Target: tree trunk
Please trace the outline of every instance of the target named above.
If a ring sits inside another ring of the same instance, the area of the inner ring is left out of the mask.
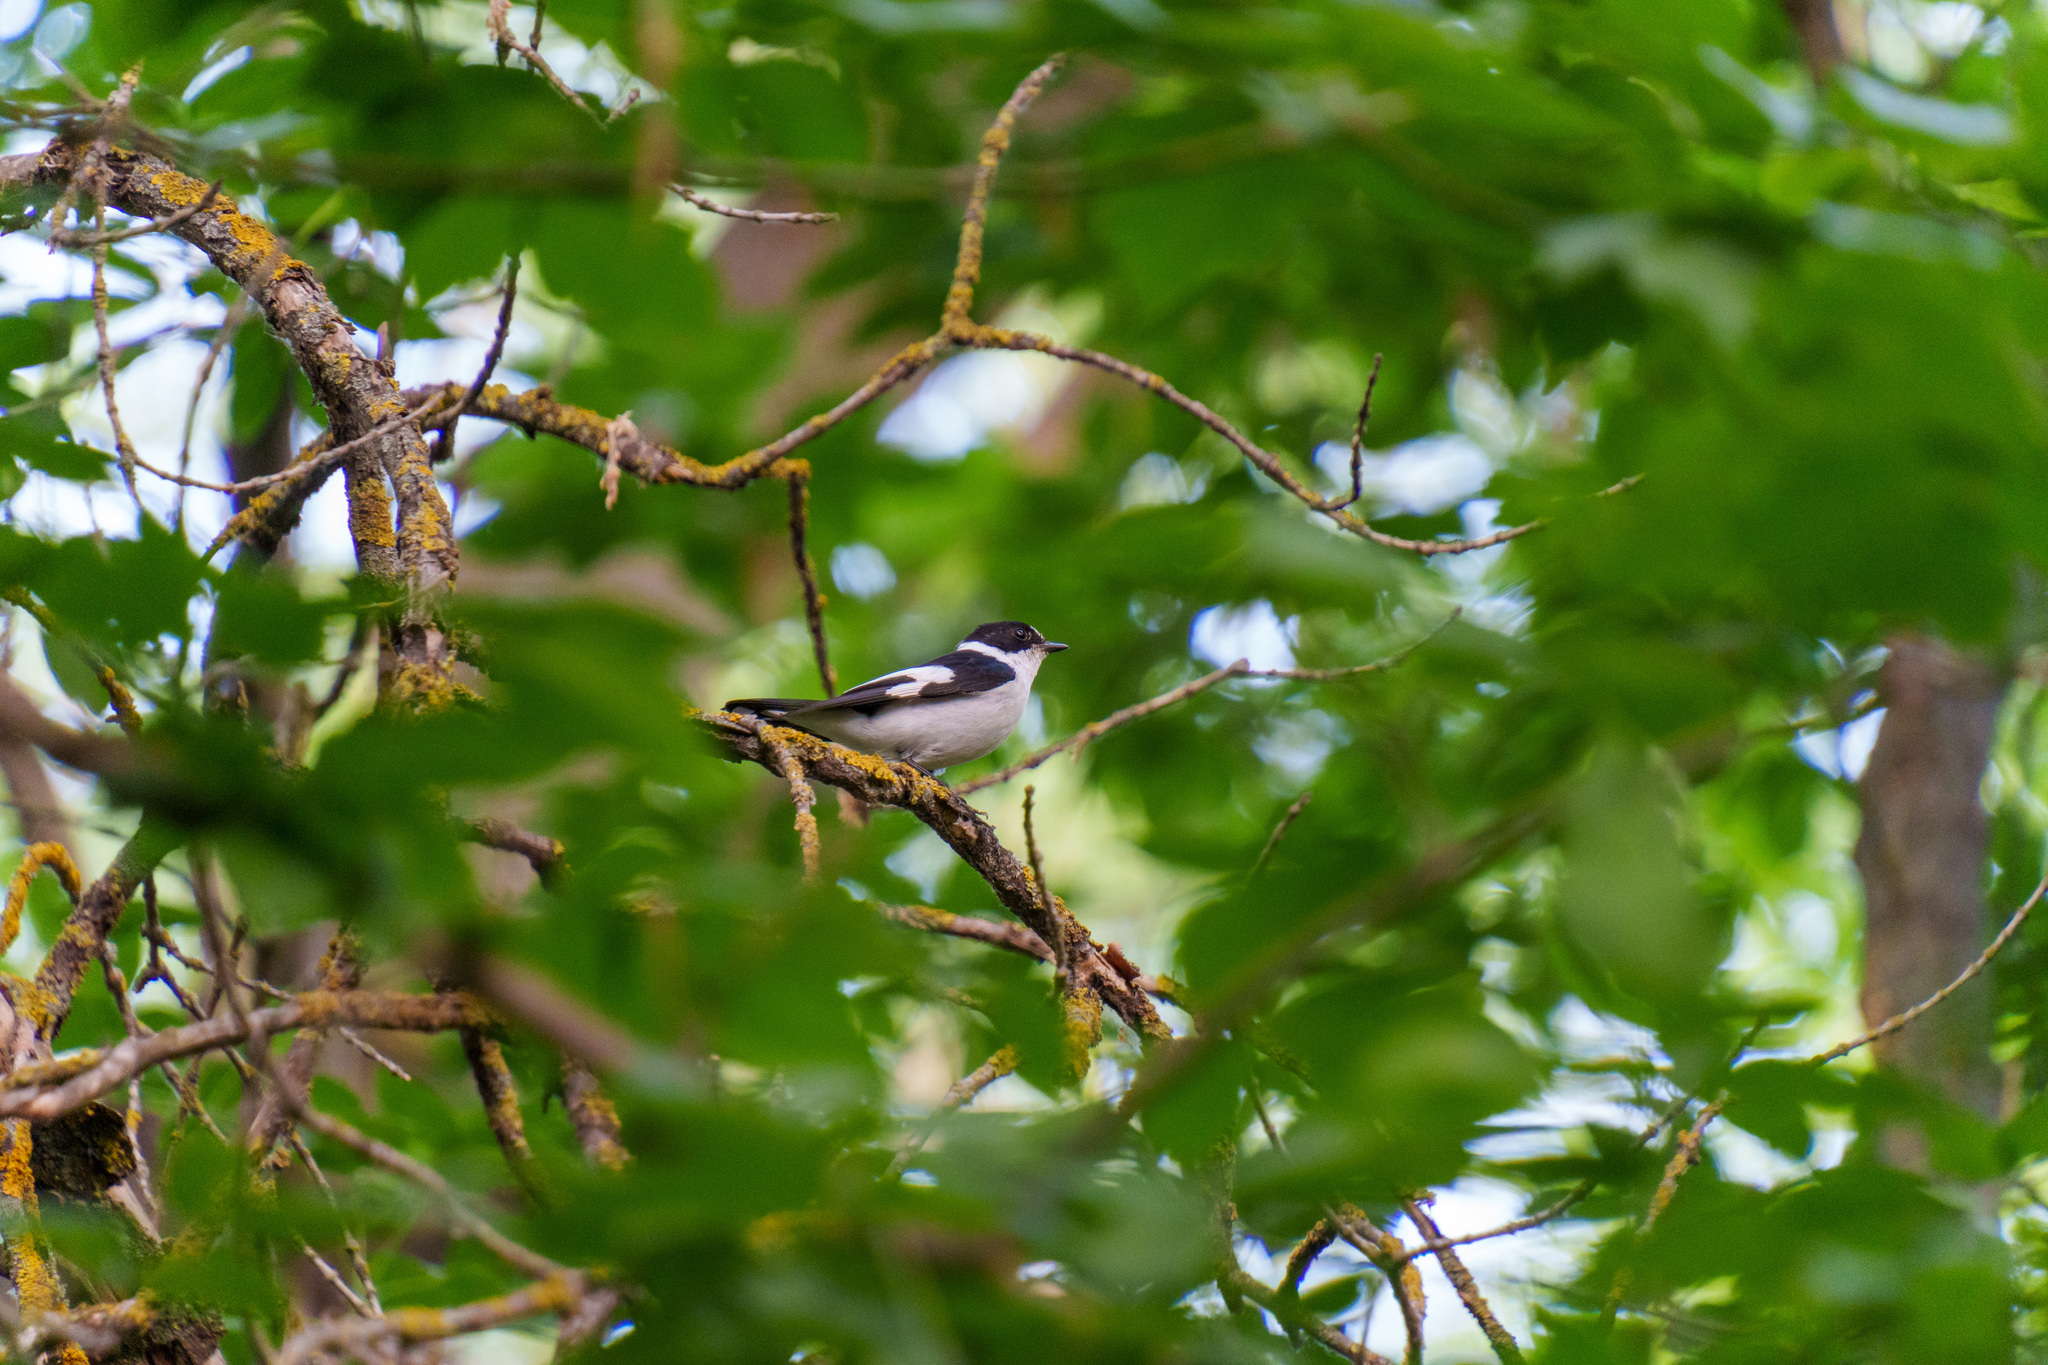
[[[1865,889],[1866,927],[1862,1012],[1872,1027],[1935,993],[1958,976],[1983,949],[1988,927],[1983,887],[1989,822],[1979,794],[2005,677],[1987,662],[1924,636],[1895,637],[1878,683],[1886,714],[1858,792],[1864,820],[1854,855]],[[1875,1044],[1879,1060],[1919,1085],[1996,1120],[2000,1101],[2000,1081],[1989,1052],[1993,1022],[1990,983],[1981,976],[1921,1020]],[[1883,1137],[1883,1151],[1894,1165],[1925,1168],[1925,1146],[1917,1131],[1893,1130]]]

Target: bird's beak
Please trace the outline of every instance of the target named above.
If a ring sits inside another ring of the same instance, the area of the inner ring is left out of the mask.
[[[1047,641],[1041,645],[1042,650],[1047,653],[1063,651],[1070,647],[1066,644]]]

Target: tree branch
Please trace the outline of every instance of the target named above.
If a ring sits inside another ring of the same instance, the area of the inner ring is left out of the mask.
[[[346,436],[380,432],[371,453],[397,493],[397,528],[355,525],[363,569],[404,588],[408,596],[399,641],[401,667],[415,692],[438,695],[449,663],[441,633],[432,626],[432,607],[458,570],[459,558],[446,505],[435,483],[417,422],[406,417],[393,381],[357,349],[352,327],[335,307],[312,269],[287,255],[271,230],[242,212],[234,201],[151,155],[111,147],[103,159],[107,203],[135,217],[152,220],[194,211],[170,230],[200,250],[259,303],[271,327],[287,342],[338,432]],[[33,179],[45,183],[68,183],[80,166],[78,150],[59,139],[46,147],[34,165]],[[202,211],[196,206],[211,193],[214,203]]]
[[[568,1316],[578,1308],[589,1291],[587,1277],[574,1271],[561,1271],[511,1294],[447,1309],[401,1308],[378,1317],[329,1319],[309,1324],[280,1345],[272,1365],[299,1365],[325,1359],[382,1358],[405,1344],[435,1341],[504,1326],[541,1315]]]
[[[620,1120],[616,1109],[605,1095],[597,1078],[581,1061],[565,1055],[562,1062],[563,1100],[586,1160],[610,1170],[623,1170],[632,1157],[622,1142]]]
[[[839,214],[826,212],[770,212],[736,207],[717,202],[689,187],[678,183],[672,183],[668,188],[676,195],[699,209],[730,218],[760,223],[781,224],[822,224],[838,221]]]
[[[281,1004],[247,1012],[247,1024],[225,1013],[145,1038],[131,1038],[109,1049],[88,1049],[47,1062],[18,1067],[0,1078],[0,1117],[23,1116],[45,1122],[80,1106],[156,1064],[240,1043],[255,1033],[269,1035],[295,1028],[331,1027],[339,1024],[417,1032],[493,1026],[495,1019],[474,997],[457,993],[418,994],[354,990],[338,992],[307,992]]]
[[[1432,1249],[1455,1292],[1488,1339],[1501,1365],[1523,1365],[1524,1358],[1515,1339],[1497,1319],[1462,1259],[1449,1246],[1437,1246]],[[1441,1230],[1434,1222],[1420,1199],[1403,1200],[1403,1208],[1419,1234],[1426,1239],[1441,1240]]]
[[[1002,845],[986,819],[946,786],[907,764],[893,764],[790,728],[766,725],[751,717],[699,712],[696,717],[722,739],[737,757],[781,774],[775,749],[785,750],[808,779],[836,786],[871,804],[907,809],[936,833],[990,884],[1002,905],[1048,943],[1064,940],[1068,947],[1069,984],[1093,992],[1145,1038],[1160,1039],[1171,1035],[1147,996],[1108,960],[1104,951],[1053,896],[1054,919],[1049,922],[1035,882],[1018,858]]]

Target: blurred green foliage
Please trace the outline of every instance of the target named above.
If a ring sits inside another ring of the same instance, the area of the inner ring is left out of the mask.
[[[133,116],[152,147],[264,213],[366,336],[385,325],[446,380],[508,253],[526,265],[509,366],[710,463],[743,453],[839,398],[939,315],[973,151],[995,107],[1050,52],[1073,61],[1018,131],[992,205],[979,318],[1053,317],[1068,337],[1152,369],[1336,492],[1365,375],[1381,353],[1364,509],[1391,534],[1428,540],[1546,519],[1507,547],[1427,560],[1335,533],[1186,414],[1102,376],[967,357],[906,401],[867,409],[806,448],[833,661],[850,681],[941,652],[982,619],[1025,618],[1075,648],[1047,666],[1026,731],[972,774],[1250,651],[1258,667],[1362,665],[1430,637],[1397,667],[1344,680],[1227,682],[1038,771],[1050,879],[1097,934],[1183,984],[1175,1025],[1209,1032],[1154,1073],[1114,1020],[1083,1084],[1068,1075],[1049,969],[886,921],[873,902],[920,899],[994,917],[995,897],[896,811],[824,820],[824,884],[804,887],[783,786],[724,760],[683,707],[815,687],[780,488],[626,487],[608,511],[589,451],[512,433],[463,454],[448,476],[476,509],[449,621],[481,701],[425,717],[349,711],[343,654],[379,592],[330,566],[199,559],[226,510],[194,493],[176,529],[157,485],[125,534],[46,512],[123,504],[94,401],[90,308],[79,280],[10,290],[0,326],[0,578],[38,597],[64,628],[36,652],[15,614],[16,671],[104,715],[87,650],[133,685],[180,781],[96,787],[78,808],[100,860],[147,806],[220,855],[251,934],[268,942],[355,925],[378,984],[419,989],[451,942],[520,962],[672,1064],[607,1076],[634,1162],[621,1174],[587,1167],[561,1114],[554,1052],[515,1028],[505,1038],[545,1197],[518,1194],[451,1038],[391,1041],[414,1076],[321,1077],[314,1101],[437,1170],[528,1245],[631,1286],[614,1361],[1309,1360],[1324,1349],[1216,1291],[1227,1258],[1265,1281],[1327,1207],[1349,1200],[1412,1241],[1399,1201],[1454,1184],[1511,1214],[1590,1183],[1543,1256],[1496,1249],[1484,1286],[1535,1358],[1565,1363],[2048,1359],[2044,927],[2030,925],[1996,969],[2013,1117],[2002,1127],[1864,1068],[1795,1060],[1854,1030],[1854,810],[1838,753],[1888,632],[1912,628],[2038,660],[2048,565],[2048,19],[2027,3],[1838,2],[1850,61],[1817,89],[1785,13],[1763,0],[1232,3],[1228,0],[550,0],[540,50],[610,118],[577,112],[519,59],[498,60],[478,2],[96,0],[46,9],[0,48],[14,152],[77,122],[68,77],[97,92],[144,60]],[[293,1242],[362,1237],[386,1305],[453,1305],[517,1288],[519,1275],[444,1229],[432,1200],[335,1143],[314,1142],[339,1204],[293,1173],[270,1198],[154,1073],[143,1082],[173,1249],[149,1258],[90,1209],[50,1214],[51,1237],[107,1298],[147,1288],[224,1312],[236,1365],[307,1302]],[[115,321],[165,306],[124,352],[123,415],[176,445],[193,371],[138,368],[213,333],[232,286],[162,245],[116,264]],[[2048,813],[2038,673],[2019,669],[1988,784],[2000,918],[2039,878]],[[253,324],[229,335],[196,451],[255,441],[283,396],[317,417],[283,347]],[[1398,1355],[1384,1279],[1340,1245],[1309,1279],[1305,1305]],[[565,843],[571,876],[545,889],[461,841],[449,813],[506,812]],[[1647,1236],[1638,1232],[1674,1140],[1633,1136],[1677,1098],[1728,1094],[1720,1127]],[[841,214],[831,228],[734,223],[681,207],[666,181]],[[273,761],[291,688],[331,708],[302,772]],[[1009,1044],[1021,1066],[971,1110],[935,1117],[945,1086]],[[1871,1135],[1880,1121],[1920,1127],[1932,1173],[1887,1169]],[[118,1039],[120,1015],[91,981],[60,1045]],[[1430,1300],[1432,1337],[1453,1357],[1485,1350],[1446,1288]],[[198,1074],[208,1114],[234,1135],[242,1084],[218,1057]],[[924,458],[879,436],[890,414],[967,433]],[[184,853],[160,879],[175,932],[191,935]],[[1017,782],[974,798],[1016,836]],[[63,906],[39,883],[30,928],[47,945]],[[132,919],[114,942],[131,977],[146,953]],[[1315,797],[1255,872],[1282,812]]]

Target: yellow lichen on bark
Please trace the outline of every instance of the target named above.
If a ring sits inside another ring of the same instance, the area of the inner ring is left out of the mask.
[[[0,978],[20,1018],[27,1020],[40,1036],[51,1037],[51,1026],[56,1020],[57,1003],[51,992],[35,981],[0,972]]]
[[[10,882],[3,912],[0,912],[0,954],[4,954],[17,937],[28,890],[37,872],[46,867],[56,874],[75,905],[82,893],[82,878],[67,852],[59,843],[39,842],[30,846]]]
[[[356,544],[388,549],[396,546],[397,540],[393,522],[389,491],[381,471],[372,463],[350,466],[346,479],[349,508],[349,525],[352,538]]]
[[[0,1144],[0,1197],[4,1197],[9,1217],[5,1228],[12,1276],[23,1321],[33,1323],[41,1314],[61,1311],[66,1305],[52,1266],[39,1243],[35,1227],[39,1213],[31,1161],[33,1146],[29,1120],[11,1119],[4,1123],[4,1144]],[[53,1354],[66,1365],[87,1365],[87,1357],[77,1345],[68,1343]]]
[[[1063,1001],[1063,1037],[1069,1074],[1077,1084],[1086,1077],[1092,1063],[1092,1049],[1102,1038],[1103,1003],[1092,989],[1068,990]]]
[[[393,672],[383,694],[385,705],[406,706],[416,712],[429,712],[442,710],[451,705],[463,695],[464,689],[459,688],[448,669],[408,661],[400,663]]]

